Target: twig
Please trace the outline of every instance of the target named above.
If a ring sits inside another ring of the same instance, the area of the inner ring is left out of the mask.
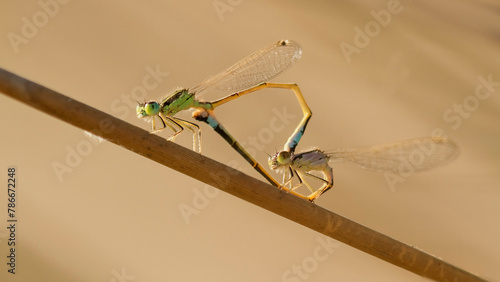
[[[396,240],[307,201],[283,192],[268,184],[251,177],[216,161],[200,155],[192,151],[139,128],[49,89],[4,70],[0,68],[0,90],[7,95],[39,110],[82,129],[89,131],[109,141],[166,166],[270,211],[388,262],[420,275],[439,281],[486,281],[472,274],[431,255]]]

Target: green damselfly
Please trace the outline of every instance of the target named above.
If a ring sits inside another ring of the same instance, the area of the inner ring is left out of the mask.
[[[270,156],[268,161],[271,168],[283,174],[283,187],[289,186],[288,190],[292,191],[304,184],[311,192],[307,199],[312,202],[332,187],[334,182],[333,170],[328,163],[351,162],[363,168],[380,172],[390,172],[401,176],[409,171],[414,172],[426,170],[443,164],[452,159],[456,154],[458,147],[455,142],[445,137],[425,137],[369,147],[361,148],[338,149],[328,152],[316,149],[296,154],[285,150]],[[314,190],[304,177],[310,177],[321,181],[323,185],[318,189]],[[298,180],[298,184],[291,186],[295,175]],[[321,177],[311,173],[322,173]]]
[[[189,109],[198,109],[193,113],[194,117],[209,124],[213,120],[220,126],[213,113],[214,109],[241,96],[266,88],[278,88],[292,90],[296,96],[303,111],[303,118],[285,145],[288,150],[293,152],[304,132],[312,114],[297,84],[271,83],[267,82],[283,72],[295,63],[301,57],[302,51],[298,43],[290,40],[281,40],[256,52],[241,60],[224,71],[203,81],[198,85],[188,89],[184,88],[175,90],[172,94],[158,102],[154,101],[139,103],[136,110],[139,118],[151,121],[151,132],[155,133],[168,127],[175,133],[166,140],[173,141],[185,128],[193,132],[193,151],[198,143],[198,150],[201,154],[201,130],[197,124],[173,116],[180,112]],[[233,138],[225,128],[221,127],[225,130],[215,130],[262,175],[273,185],[280,187],[279,183]],[[214,101],[201,101],[196,97],[211,90],[224,91],[234,93]],[[157,117],[161,121],[162,127],[156,128],[156,122]]]

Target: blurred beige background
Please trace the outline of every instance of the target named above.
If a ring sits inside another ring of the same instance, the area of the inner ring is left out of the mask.
[[[348,164],[334,165],[336,185],[318,200],[317,204],[434,255],[489,280],[500,281],[500,132],[498,125],[500,114],[500,4],[496,1],[352,1],[344,4],[325,1],[246,1],[242,0],[176,1],[3,1],[0,11],[0,66],[80,101],[147,129],[149,125],[135,118],[135,97],[145,92],[147,100],[162,97],[178,86],[191,87],[258,49],[281,39],[295,39],[303,47],[303,57],[294,67],[273,81],[298,83],[314,114],[299,149],[365,146],[430,135],[437,127],[460,144],[461,154],[456,161],[428,172],[411,175],[391,186],[383,176]],[[6,192],[7,166],[18,166],[18,215],[16,275],[8,274],[5,262],[8,252],[6,227],[0,230],[0,281],[424,281],[428,280],[337,242],[329,242],[324,236],[212,188],[110,143],[93,141],[79,130],[0,94],[2,129],[0,153],[1,182],[0,225],[6,226]],[[261,162],[281,147],[302,116],[295,98],[285,91],[269,90],[231,102],[217,112],[219,119]],[[203,124],[203,153],[259,178],[252,168],[209,128]],[[191,134],[184,134],[176,142],[191,149]],[[475,95],[482,78],[494,82],[482,88],[482,100]],[[278,128],[270,123],[278,117],[282,122]],[[221,97],[206,95],[206,100]],[[178,116],[189,118],[189,112]],[[170,132],[161,133],[166,139]]]

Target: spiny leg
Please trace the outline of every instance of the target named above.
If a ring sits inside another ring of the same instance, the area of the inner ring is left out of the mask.
[[[292,182],[294,175],[293,170],[291,167],[287,167],[289,168],[283,172],[283,179],[282,186],[279,188],[281,189],[285,188],[286,191],[291,191],[295,189],[292,189]],[[287,186],[288,184],[288,188]]]
[[[284,171],[283,175],[283,179],[282,186],[285,187],[288,185],[289,185],[289,189],[291,189],[291,185],[293,177],[294,176],[293,171],[291,167],[288,167],[288,169]]]
[[[198,140],[198,151],[201,155],[201,130],[199,126],[198,125],[188,121],[181,119],[177,118],[173,118],[176,122],[182,125],[193,133],[193,151],[196,151],[196,140]]]
[[[306,186],[310,191],[314,193],[315,191],[304,179],[303,181],[304,176],[300,173],[301,172],[295,171],[298,179],[299,181],[300,182],[291,189],[294,190],[300,187],[302,184],[306,185]],[[305,173],[306,175],[310,175],[311,174]]]
[[[253,92],[259,90],[267,88],[272,88],[291,89],[295,94],[298,100],[303,112],[303,117],[301,121],[286,143],[284,147],[284,151],[294,152],[296,147],[304,133],[308,122],[312,115],[312,113],[303,96],[297,84],[275,83],[263,83],[256,86],[241,92],[235,93],[218,100],[211,102],[213,110],[217,107],[242,96]]]
[[[309,195],[307,198],[310,202],[313,202],[320,196],[325,192],[330,189],[333,185],[332,183],[326,183],[319,189],[315,192]]]
[[[151,133],[157,133],[164,130],[167,126],[175,133],[166,140],[173,142],[178,135],[183,131],[185,127],[193,133],[193,150],[196,151],[196,140],[198,140],[198,152],[201,153],[201,130],[198,125],[188,121],[178,118],[166,116],[161,113],[158,115],[162,123],[163,127],[156,129],[156,120],[153,116],[152,123]],[[176,125],[178,129],[173,126]],[[174,125],[169,124],[171,123]]]
[[[327,191],[332,187],[334,183],[333,172],[332,168],[328,166],[329,167],[325,167],[322,171],[325,177],[325,179],[312,175],[308,173],[307,174],[313,177],[315,177],[325,182],[323,186],[315,192],[310,195],[307,197],[310,202],[314,202],[316,199]]]
[[[178,119],[176,118],[172,118],[161,113],[160,112],[159,116],[164,126],[163,128],[154,131],[151,133],[155,133],[164,129],[166,124],[174,133],[173,135],[166,139],[169,141],[173,142],[178,135],[184,130],[184,128],[180,123],[176,121]],[[178,130],[173,126],[169,123],[171,123],[175,125],[180,129]]]
[[[165,118],[160,114],[159,116],[160,120],[162,123],[163,127],[156,129],[156,121],[155,117],[152,117],[151,129],[150,133],[157,133],[163,130],[168,126],[174,133],[178,131],[177,129],[176,129],[169,123],[167,118]]]

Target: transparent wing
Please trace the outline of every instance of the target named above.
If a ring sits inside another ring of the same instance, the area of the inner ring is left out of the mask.
[[[458,148],[457,144],[448,138],[440,137],[426,137],[370,147],[366,148],[336,150],[328,153],[331,162],[340,162],[345,161],[354,163],[366,169],[378,171],[389,171],[397,173],[401,171],[420,171],[432,168],[445,163],[453,159],[458,153]]]
[[[298,43],[290,40],[281,40],[271,45],[261,49],[238,62],[230,67],[226,70],[214,76],[207,79],[195,87],[190,88],[190,92],[198,94],[210,88],[212,88],[218,91],[239,92],[250,88],[273,78],[283,72],[295,63],[301,56],[302,52]]]

